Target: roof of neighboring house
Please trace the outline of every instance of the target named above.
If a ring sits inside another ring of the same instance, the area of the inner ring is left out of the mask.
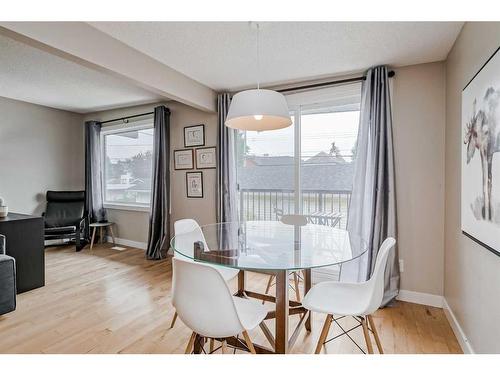
[[[106,183],[106,190],[127,190],[134,186],[133,184],[127,183],[108,183],[110,182]]]
[[[131,191],[151,191],[151,179],[135,179],[127,183],[119,183],[120,179],[112,179],[106,183],[106,190],[115,190],[122,191],[126,190]]]
[[[259,157],[260,164],[239,168],[238,176],[240,189],[275,189],[292,190],[294,187],[294,177],[293,158],[289,157]],[[301,172],[302,190],[339,190],[350,191],[352,188],[352,184],[354,173],[354,163],[339,160],[326,154],[324,154],[337,161],[324,162],[323,155],[319,155],[321,162],[308,163],[309,159],[302,164]],[[292,159],[292,163],[283,163],[286,158]],[[262,159],[269,159],[262,163]]]
[[[147,179],[141,180],[138,179],[134,181],[134,183],[126,190],[135,191],[150,191],[151,189],[152,183],[151,179]]]
[[[303,163],[308,164],[320,164],[339,163],[346,163],[345,159],[340,156],[334,156],[327,153],[323,151],[321,151],[321,152],[304,161],[303,162]]]
[[[293,167],[294,162],[294,158],[291,156],[272,156],[274,157],[266,156],[247,156],[246,159],[247,161],[252,162],[256,165],[261,166],[287,165],[292,165]]]

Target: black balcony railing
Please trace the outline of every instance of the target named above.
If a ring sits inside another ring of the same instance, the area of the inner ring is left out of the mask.
[[[264,189],[240,189],[239,195],[240,217],[243,221],[254,220],[278,220],[281,213],[286,214],[293,214],[295,210],[295,192],[292,190]],[[345,229],[347,222],[348,213],[351,195],[351,191],[317,190],[303,190],[301,193],[302,214],[315,216],[319,217],[334,214],[340,214],[341,218],[334,225]]]

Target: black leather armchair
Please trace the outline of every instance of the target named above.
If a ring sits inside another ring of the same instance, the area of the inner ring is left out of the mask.
[[[62,239],[67,239],[74,240],[76,245],[76,251],[80,251],[85,245],[85,230],[87,223],[85,209],[85,191],[47,191],[46,197],[47,201],[47,208],[44,214],[45,226],[45,240]]]

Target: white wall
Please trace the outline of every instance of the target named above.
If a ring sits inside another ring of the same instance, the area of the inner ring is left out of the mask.
[[[468,238],[461,233],[460,213],[461,205],[460,197],[461,183],[461,94],[463,88],[499,46],[500,42],[500,23],[466,23],[447,59],[446,96],[446,148],[445,223],[445,255],[444,294],[447,302],[453,311],[473,350],[482,353],[500,353],[500,324],[498,320],[500,316],[500,258]]]
[[[10,211],[29,214],[39,214],[45,210],[45,194],[47,190],[71,190],[84,188],[84,150],[82,116],[77,114],[5,98],[0,97],[0,194],[6,201]]]
[[[215,199],[216,173],[214,169],[203,170],[204,198],[186,198],[185,171],[175,171],[173,167],[173,150],[183,148],[183,128],[190,125],[205,124],[206,146],[216,146],[216,131],[217,119],[216,114],[201,111],[177,102],[171,102],[161,103],[124,108],[100,112],[85,115],[85,121],[90,120],[104,121],[125,116],[152,111],[158,104],[163,104],[169,108],[171,112],[170,122],[171,130],[171,191],[172,211],[171,222],[184,218],[195,218],[201,225],[215,222]],[[108,219],[116,223],[116,231],[115,235],[119,238],[144,244],[147,242],[149,223],[149,212],[130,211],[118,209],[108,209]],[[115,122],[109,125],[116,125]]]
[[[396,187],[398,223],[398,240],[399,258],[404,261],[404,271],[401,275],[401,289],[405,290],[443,296],[444,240],[444,186],[445,166],[444,155],[445,133],[445,66],[443,62],[415,65],[397,69],[393,84],[393,122],[396,174]]]

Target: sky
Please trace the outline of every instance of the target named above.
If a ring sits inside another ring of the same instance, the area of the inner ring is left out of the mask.
[[[342,155],[349,157],[351,154],[351,150],[356,142],[358,132],[359,114],[359,111],[343,112],[302,115],[301,122],[301,155],[304,160],[315,155],[320,151],[329,152],[332,143],[333,141],[340,150]],[[271,156],[294,156],[294,125],[287,128],[273,131],[261,132],[247,132],[246,136],[247,144],[250,149],[250,154],[259,155],[269,154]]]
[[[359,111],[344,112],[313,114],[302,115],[301,122],[301,153],[302,159],[307,159],[322,151],[328,153],[333,141],[340,150],[341,154],[349,159],[351,150],[357,139],[359,116]],[[247,144],[250,148],[250,153],[254,155],[289,156],[294,156],[294,125],[284,129],[264,132],[247,132],[246,137]],[[125,159],[142,152],[152,149],[153,129],[138,130],[138,138],[131,138],[120,135],[106,135],[106,146],[107,154],[112,160]]]
[[[122,134],[114,134],[106,135],[105,139],[106,153],[109,158],[113,161],[122,160],[129,158],[140,153],[141,152],[152,151],[153,128],[129,132]],[[131,137],[123,136],[129,133]]]

